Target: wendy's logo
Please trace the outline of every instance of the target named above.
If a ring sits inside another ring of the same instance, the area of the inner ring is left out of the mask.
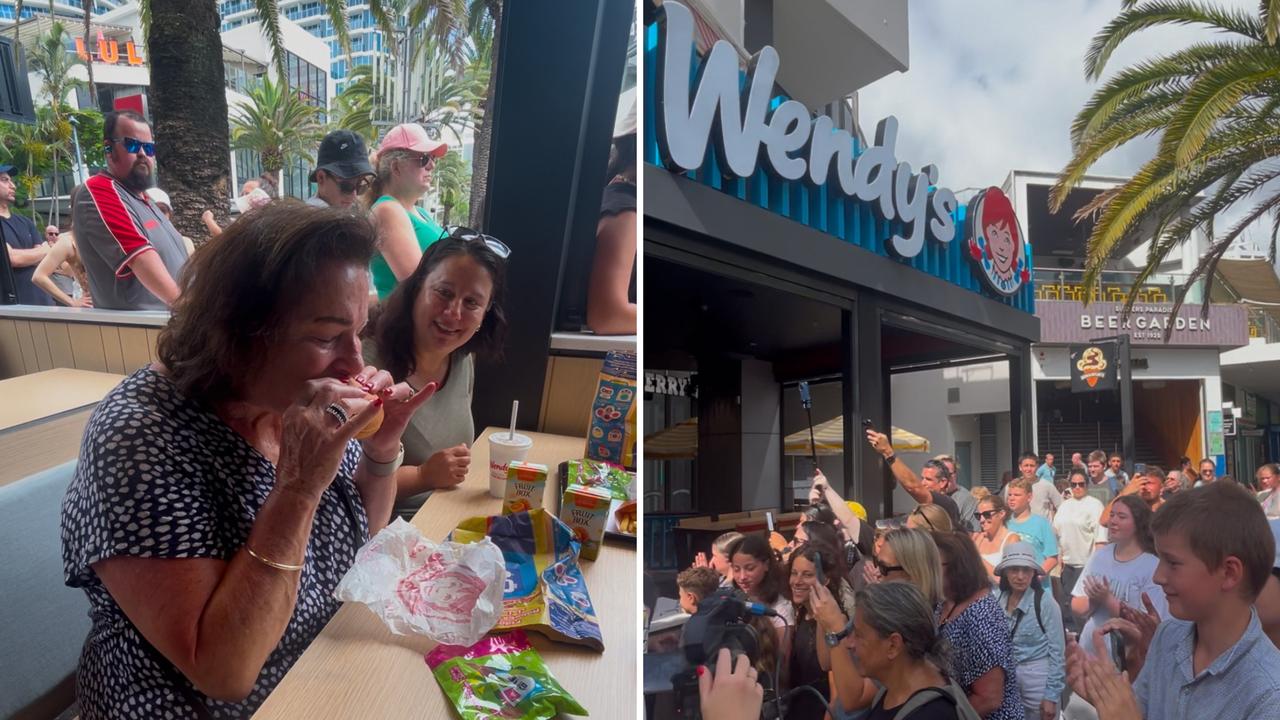
[[[1031,247],[1025,238],[1010,200],[999,188],[990,187],[977,194],[967,205],[967,218],[969,229],[968,251],[978,273],[992,290],[1006,296],[1016,294],[1030,279]]]

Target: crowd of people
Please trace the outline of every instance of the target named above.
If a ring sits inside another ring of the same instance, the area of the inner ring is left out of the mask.
[[[1105,720],[1280,718],[1280,554],[1280,520],[1272,510],[1280,467],[1268,463],[1257,470],[1255,490],[1219,476],[1212,459],[1193,466],[1185,457],[1174,472],[1148,465],[1126,473],[1123,456],[1101,452],[1077,453],[1064,473],[1056,469],[1054,456],[1025,455],[997,488],[957,488],[954,460],[943,455],[925,462],[919,475],[897,458],[886,436],[869,429],[866,440],[882,456],[898,485],[919,504],[907,514],[880,523],[868,538],[866,517],[833,510],[847,507],[818,471],[795,541],[773,554],[763,537],[728,535],[696,569],[702,584],[682,588],[682,607],[696,613],[700,598],[738,592],[777,611],[777,617],[756,626],[772,656],[761,655],[753,667],[734,667],[727,657],[712,658],[701,678],[704,718],[758,718],[762,705],[778,704],[790,720],[848,717],[907,720],[1099,718]],[[846,564],[845,544],[854,549],[855,560]]]
[[[206,216],[210,236],[195,250],[170,222],[169,198],[153,186],[155,144],[148,123],[124,110],[104,117],[107,168],[72,191],[72,226],[68,234],[49,227],[46,242],[28,232],[9,256],[15,268],[31,270],[20,301],[30,302],[35,291],[64,304],[105,309],[170,311],[156,348],[157,361],[132,373],[98,403],[87,424],[74,476],[63,501],[61,524],[65,581],[88,595],[92,623],[75,678],[81,718],[249,717],[338,610],[334,590],[364,543],[397,516],[413,517],[430,493],[454,487],[467,476],[475,435],[471,410],[476,356],[500,356],[507,323],[503,307],[511,248],[496,238],[465,228],[444,229],[418,206],[431,184],[434,163],[449,150],[415,123],[389,130],[371,157],[358,134],[338,130],[323,138],[312,178],[319,192],[307,202],[276,197],[263,178],[242,189],[241,214],[224,228]],[[8,239],[31,222],[12,212],[12,168],[0,167],[0,216]],[[750,575],[742,557],[760,550],[744,539],[733,555],[744,582]],[[79,289],[40,281],[66,265]],[[786,589],[760,574],[757,591],[780,596]],[[634,180],[634,163],[611,177]],[[616,198],[606,209],[608,219],[620,213]]]

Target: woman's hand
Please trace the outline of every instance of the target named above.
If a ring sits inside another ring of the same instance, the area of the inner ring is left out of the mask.
[[[363,390],[330,378],[308,381],[302,397],[283,414],[279,462],[277,466],[277,488],[299,493],[316,501],[335,478],[349,442],[359,430],[377,414],[380,401],[368,401]],[[326,408],[332,404],[339,404],[348,409],[349,420],[343,425]]]
[[[419,466],[419,476],[429,489],[443,489],[455,487],[464,480],[471,462],[471,451],[464,443],[456,446],[434,453],[423,465]]]
[[[882,578],[880,573],[874,562],[869,559],[863,565],[863,580],[868,584],[875,584],[881,582]]]
[[[702,715],[705,720],[747,720],[760,717],[764,690],[757,680],[757,673],[750,663],[750,658],[743,653],[731,669],[731,654],[728,648],[721,648],[718,655],[714,677],[703,667],[698,668],[700,700]]]
[[[368,393],[376,396],[383,401],[384,420],[378,432],[364,441],[364,448],[373,460],[384,462],[389,461],[396,455],[404,431],[413,415],[434,393],[437,388],[437,383],[429,383],[421,390],[416,392],[406,383],[395,384],[390,374],[368,365],[354,380]]]
[[[815,581],[811,587],[808,602],[811,612],[825,632],[834,633],[842,631],[847,623],[847,619],[842,609],[828,588]]]

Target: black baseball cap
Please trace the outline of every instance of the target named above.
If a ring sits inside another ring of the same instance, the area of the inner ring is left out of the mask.
[[[0,164],[0,174],[8,174],[13,175],[13,171],[16,169],[15,166],[6,164]]]
[[[336,130],[327,134],[320,143],[317,160],[317,167],[309,176],[309,181],[315,182],[316,170],[323,170],[338,177],[347,179],[376,173],[369,161],[366,146],[359,135],[349,130]]]

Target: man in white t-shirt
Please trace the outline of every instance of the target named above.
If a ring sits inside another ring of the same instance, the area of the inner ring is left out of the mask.
[[[1042,479],[1037,476],[1038,459],[1034,454],[1026,453],[1020,457],[1018,466],[1021,478],[1029,481],[1033,488],[1030,508],[1032,513],[1052,522],[1054,514],[1063,501],[1062,497],[1054,483]],[[1007,504],[1008,496],[1008,485],[1003,496]]]
[[[1075,468],[1069,474],[1070,497],[1059,506],[1053,522],[1054,529],[1058,537],[1062,567],[1062,587],[1066,596],[1062,601],[1068,625],[1078,630],[1079,624],[1070,612],[1070,595],[1096,545],[1105,543],[1107,538],[1106,529],[1099,521],[1104,507],[1097,498],[1088,494],[1088,477],[1083,469]]]

